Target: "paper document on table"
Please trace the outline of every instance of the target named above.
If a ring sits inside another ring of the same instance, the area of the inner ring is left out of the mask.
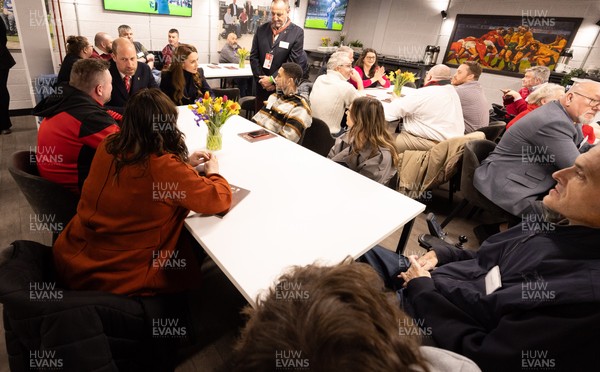
[[[243,199],[250,193],[250,190],[245,189],[231,184],[230,185],[232,192],[232,202],[230,208],[226,211],[225,211],[215,215],[218,217],[222,217],[224,216],[230,211]]]

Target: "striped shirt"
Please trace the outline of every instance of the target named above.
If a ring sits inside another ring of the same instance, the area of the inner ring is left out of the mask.
[[[310,127],[312,120],[312,115],[310,107],[304,98],[296,94],[290,95],[286,95],[279,93],[275,93],[270,95],[265,105],[252,119],[255,123],[292,141],[298,143],[306,128]]]

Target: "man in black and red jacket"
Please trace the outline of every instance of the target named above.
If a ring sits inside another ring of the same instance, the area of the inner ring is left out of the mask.
[[[56,89],[56,93],[46,98],[34,108],[33,115],[44,117],[39,129],[36,153],[37,166],[41,176],[51,181],[62,185],[76,194],[80,194],[83,183],[88,174],[97,146],[107,136],[119,130],[115,120],[103,106],[110,99],[112,90],[112,78],[109,72],[109,63],[99,59],[82,59],[74,64],[71,74],[69,84],[59,85]]]

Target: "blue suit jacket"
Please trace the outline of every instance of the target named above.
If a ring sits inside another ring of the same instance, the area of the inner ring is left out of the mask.
[[[575,124],[558,101],[554,101],[536,109],[519,120],[505,133],[493,152],[488,156],[476,170],[474,176],[474,186],[491,201],[513,215],[518,216],[534,201],[548,192],[556,184],[551,174],[558,170],[572,166],[579,153],[583,137],[580,124]]]
[[[112,77],[112,84],[113,88],[110,101],[105,106],[108,108],[120,113],[123,113],[125,104],[131,95],[144,88],[159,88],[148,65],[144,63],[138,62],[136,71],[132,77],[130,90],[129,94],[126,90],[124,82],[120,74],[114,61],[111,60],[111,64],[109,70]]]

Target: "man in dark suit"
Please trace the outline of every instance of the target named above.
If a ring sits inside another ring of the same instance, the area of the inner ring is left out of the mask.
[[[588,149],[587,141],[584,145],[581,124],[589,124],[600,110],[600,83],[586,80],[575,84],[559,101],[551,102],[535,110],[516,122],[504,135],[495,149],[474,173],[474,186],[485,196],[497,205],[513,215],[519,217],[527,212],[533,202],[545,195],[556,184],[551,174],[558,170],[570,167],[580,153]]]
[[[231,12],[231,16],[238,17],[240,17],[239,16],[241,12],[239,8],[236,4],[236,0],[232,0],[232,3],[227,7],[229,8]]]
[[[112,47],[113,59],[109,70],[112,77],[112,82],[113,88],[111,100],[105,105],[109,108],[123,114],[125,104],[129,97],[141,89],[146,88],[159,88],[148,65],[137,61],[136,49],[132,42],[125,38],[118,38],[114,40]]]
[[[1,134],[10,134],[11,132],[10,128],[12,125],[9,114],[10,95],[7,86],[7,82],[10,68],[11,68],[15,65],[15,61],[6,47],[7,43],[7,34],[4,22],[0,22],[0,128]]]
[[[275,91],[275,78],[281,65],[286,62],[295,62],[301,66],[305,75],[308,69],[306,54],[303,49],[304,33],[302,28],[292,23],[289,17],[290,6],[288,0],[274,0],[271,5],[271,22],[261,25],[257,30],[253,38],[250,60],[256,88],[256,112],[260,111],[270,94]]]

